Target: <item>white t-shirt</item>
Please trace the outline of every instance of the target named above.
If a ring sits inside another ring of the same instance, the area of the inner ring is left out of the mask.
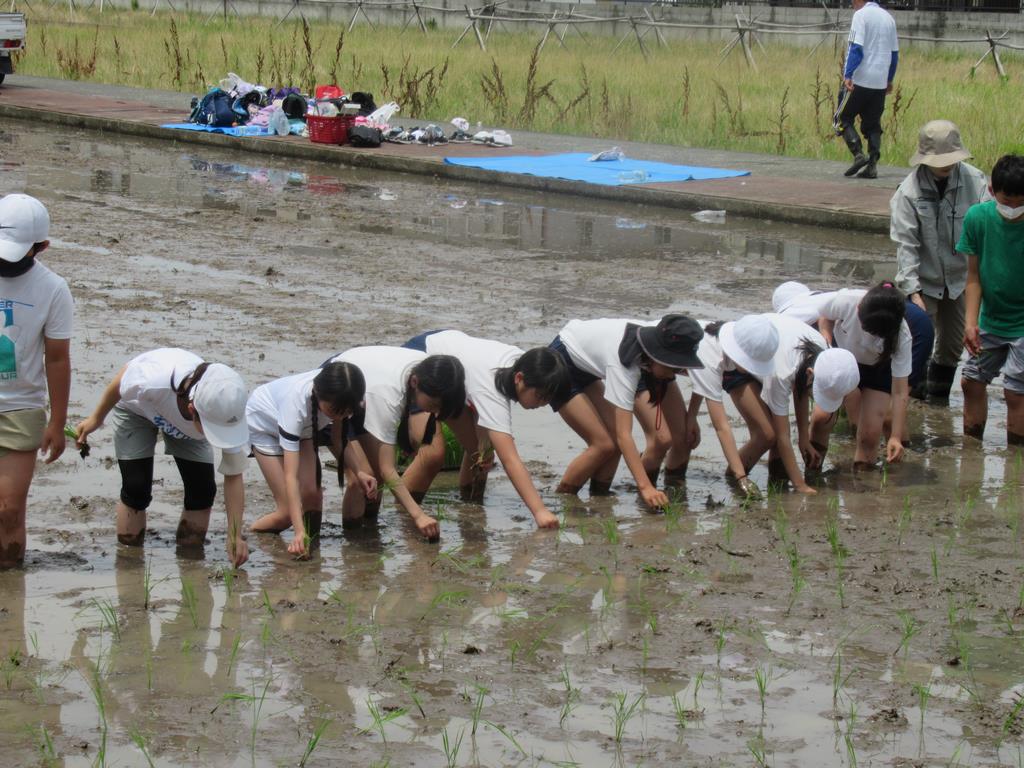
[[[44,367],[44,339],[61,340],[72,338],[73,302],[70,291],[65,280],[37,261],[26,273],[17,277],[0,279],[0,308],[2,312],[2,326],[0,330],[0,412],[42,408],[46,406],[47,385]]]
[[[770,313],[768,317],[779,333],[779,345],[774,359],[775,373],[768,377],[757,377],[762,384],[761,398],[773,414],[779,416],[788,416],[792,395],[792,390],[798,366],[804,354],[799,348],[804,340],[810,341],[823,350],[827,348],[825,340],[820,333],[798,319]]]
[[[384,444],[396,444],[398,427],[401,420],[408,379],[412,368],[427,357],[426,353],[416,350],[399,347],[383,346],[366,346],[353,348],[332,358],[330,362],[347,362],[356,365],[362,372],[366,382],[365,413],[364,428]]]
[[[628,323],[643,326],[655,326],[659,321],[618,319],[596,319],[592,320],[572,320],[560,331],[559,336],[566,348],[573,363],[580,369],[603,380],[605,388],[604,396],[607,401],[620,409],[632,412],[637,390],[641,377],[639,365],[624,366],[619,359],[619,349]]]
[[[173,438],[206,441],[205,437],[192,420],[185,417],[178,406],[178,398],[173,388],[189,376],[204,359],[191,352],[176,348],[160,348],[139,355],[128,362],[123,372],[119,390],[121,398],[116,406],[145,418],[163,432]],[[220,471],[225,474],[239,474],[243,471],[249,445],[223,450]]]
[[[883,89],[887,87],[892,52],[898,50],[898,41],[895,21],[891,15],[873,2],[869,2],[853,14],[849,38],[849,42],[860,45],[863,50],[863,59],[852,74],[852,80],[855,85],[873,89]]]
[[[318,369],[277,379],[257,387],[250,396],[246,408],[246,417],[254,444],[259,445],[273,442],[274,437],[282,449],[291,452],[298,452],[300,439],[311,439],[313,431],[312,390],[314,380],[322,369]],[[330,420],[322,414],[318,414],[318,427],[329,425]]]
[[[705,367],[697,369],[690,369],[688,373],[691,379],[693,391],[708,400],[722,402],[724,394],[723,385],[723,376],[726,371],[735,370],[735,364],[725,356],[718,337],[705,333],[697,348],[697,356]]]
[[[523,353],[522,349],[499,342],[472,337],[460,331],[448,330],[429,335],[426,339],[426,351],[428,355],[450,355],[456,357],[465,368],[467,400],[477,413],[477,424],[482,428],[508,434],[512,434],[511,401],[499,392],[494,383],[495,370],[512,366]]]
[[[882,338],[863,332],[857,314],[857,306],[867,292],[863,289],[844,289],[835,293],[832,299],[821,308],[821,316],[834,321],[833,337],[835,346],[850,351],[859,363],[866,365],[873,365],[879,362],[884,344]],[[901,328],[896,348],[891,360],[891,375],[895,378],[909,377],[912,369],[912,349],[913,339],[908,325],[904,319],[901,324]]]
[[[835,291],[828,292],[808,293],[794,299],[786,309],[778,314],[797,319],[807,324],[816,324],[821,316],[821,308],[832,300],[836,293]]]

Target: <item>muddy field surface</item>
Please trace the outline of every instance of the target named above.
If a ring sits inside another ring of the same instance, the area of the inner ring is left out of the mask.
[[[4,765],[232,766],[835,765],[924,766],[1021,764],[1024,598],[1020,522],[1021,459],[1005,450],[1003,409],[995,405],[985,443],[961,444],[959,395],[949,409],[912,405],[912,443],[904,465],[852,476],[850,436],[839,436],[818,496],[779,494],[745,507],[725,482],[713,430],[702,416],[703,439],[681,498],[664,514],[644,513],[621,467],[614,497],[566,501],[553,493],[558,477],[581,444],[551,411],[515,412],[517,442],[551,507],[565,515],[560,532],[539,532],[500,469],[493,472],[483,506],[461,503],[449,477],[432,488],[426,505],[443,519],[440,544],[426,544],[388,499],[378,523],[350,532],[330,524],[316,558],[295,563],[279,537],[250,535],[251,561],[238,572],[226,568],[223,512],[216,509],[204,560],[180,559],[173,546],[181,489],[170,460],[160,458],[145,550],[117,546],[112,513],[119,486],[109,426],[97,433],[88,460],[69,450],[57,465],[40,467],[29,501],[29,553],[24,571],[0,573],[0,761]],[[0,128],[0,191],[28,191],[51,208],[53,246],[43,260],[68,279],[76,300],[72,418],[88,414],[105,384],[130,355],[173,344],[236,367],[251,384],[315,367],[330,354],[361,343],[398,343],[426,329],[452,327],[526,346],[545,343],[572,317],[657,316],[674,309],[712,320],[768,309],[773,285],[794,277],[821,288],[867,284],[893,272],[891,245],[883,238],[738,220],[706,225],[684,213],[310,165],[294,166],[236,153],[10,123]],[[247,520],[272,503],[253,462],[247,474]],[[328,485],[328,521],[339,523],[339,490]]]

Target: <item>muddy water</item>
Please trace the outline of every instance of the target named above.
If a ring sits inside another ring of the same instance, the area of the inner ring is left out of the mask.
[[[958,396],[949,410],[912,407],[909,460],[884,474],[850,475],[851,439],[841,436],[821,495],[809,500],[786,494],[743,508],[726,487],[709,423],[679,506],[663,516],[642,512],[621,470],[617,497],[565,503],[552,490],[579,443],[550,411],[516,412],[517,441],[551,505],[566,515],[561,533],[538,532],[502,472],[493,473],[484,507],[458,502],[449,478],[438,482],[427,504],[443,517],[441,544],[428,546],[388,504],[378,524],[350,534],[330,525],[316,560],[293,563],[279,538],[251,536],[252,560],[238,574],[224,571],[224,516],[215,518],[204,560],[179,558],[173,545],[180,491],[170,461],[160,460],[145,552],[118,548],[111,515],[119,483],[108,429],[99,433],[89,460],[70,452],[54,467],[40,467],[30,501],[29,557],[24,571],[0,574],[0,739],[3,765],[298,765],[319,723],[326,725],[307,765],[1017,765],[1022,760],[1016,706],[1024,680],[1019,458],[1004,450],[1002,409],[995,405],[986,444],[960,446]],[[794,276],[821,287],[868,283],[893,272],[886,239],[751,221],[703,224],[680,212],[520,193],[310,164],[297,167],[239,154],[9,123],[0,128],[0,191],[25,190],[48,203],[54,223],[49,264],[68,278],[77,301],[72,415],[83,416],[125,358],[158,345],[181,345],[236,366],[252,384],[314,366],[332,352],[365,342],[397,343],[422,330],[448,325],[526,346],[546,342],[572,317],[657,315],[677,309],[711,320],[767,308],[772,286]],[[247,475],[249,519],[271,504],[253,465]],[[339,491],[326,493],[335,522]]]

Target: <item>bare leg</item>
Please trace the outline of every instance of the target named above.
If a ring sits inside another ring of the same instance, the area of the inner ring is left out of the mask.
[[[582,486],[600,470],[613,461],[617,464],[619,454],[614,438],[591,399],[583,393],[574,397],[557,411],[563,419],[585,442],[587,446],[585,450],[573,460],[567,468],[557,489],[559,493],[578,493]]]
[[[644,432],[645,438],[645,448],[641,456],[644,467],[651,481],[655,483],[663,461],[667,458],[666,469],[666,484],[670,473],[675,477],[681,474],[685,475],[685,467],[688,462],[690,451],[685,430],[686,420],[686,410],[678,386],[673,381],[667,388],[661,404],[661,417],[659,422],[657,406],[649,401],[648,393],[641,393],[636,399],[634,405],[634,413]]]
[[[963,427],[964,435],[976,438],[980,440],[983,436],[987,419],[987,385],[982,382],[962,377],[962,387],[964,395],[964,406]]]
[[[861,392],[859,412],[860,416],[857,428],[857,437],[854,468],[867,468],[873,466],[877,456],[879,443],[882,433],[884,421],[890,407],[891,396],[887,393],[870,389],[866,389]]]
[[[1024,395],[1004,389],[1004,394],[1007,406],[1007,446],[1017,446],[1024,445]]]
[[[274,511],[258,518],[251,526],[251,530],[255,532],[267,532],[278,533],[287,530],[292,526],[287,504],[282,456],[267,455],[254,451],[255,457],[274,499],[275,505]]]
[[[416,452],[407,468],[402,474],[403,483],[414,497],[421,500],[438,473],[443,469],[445,449],[445,445],[440,422],[438,422],[431,443],[427,444],[422,443],[426,427],[431,415],[427,413],[418,413],[410,416],[409,423],[410,440],[416,448]]]
[[[129,546],[143,546],[147,524],[147,514],[145,510],[139,510],[131,508],[119,500],[116,506],[116,518],[117,536],[119,543]]]
[[[733,401],[747,425],[749,434],[747,442],[739,448],[739,454],[745,470],[749,471],[760,459],[763,454],[771,448],[775,441],[774,429],[767,408],[759,396],[761,386],[758,384],[747,382],[730,393]]]
[[[0,569],[12,568],[21,565],[24,559],[26,544],[26,519],[27,497],[33,474],[36,460],[35,451],[10,451],[0,459]]]

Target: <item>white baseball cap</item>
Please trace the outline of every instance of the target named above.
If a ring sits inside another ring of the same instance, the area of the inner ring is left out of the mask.
[[[820,353],[813,366],[813,377],[812,394],[815,404],[825,412],[832,413],[839,409],[846,395],[858,387],[860,381],[858,364],[853,354],[848,349],[830,348]]]
[[[50,220],[47,210],[40,201],[33,197],[23,194],[17,193],[7,195],[0,199],[0,259],[10,262],[16,262],[25,257],[34,244],[48,239]]]
[[[723,351],[736,364],[755,376],[765,377],[770,375],[775,371],[774,359],[779,343],[778,332],[768,315],[747,315],[737,321],[725,323],[718,334]]]
[[[214,363],[209,365],[192,392],[191,401],[200,418],[203,432],[210,444],[221,449],[239,448],[249,443],[249,431],[245,416],[248,391],[243,379],[231,368],[222,364]]]
[[[811,294],[811,289],[803,283],[796,281],[788,281],[779,285],[774,291],[772,297],[772,304],[774,312],[781,314],[793,304],[798,299],[803,296]]]

